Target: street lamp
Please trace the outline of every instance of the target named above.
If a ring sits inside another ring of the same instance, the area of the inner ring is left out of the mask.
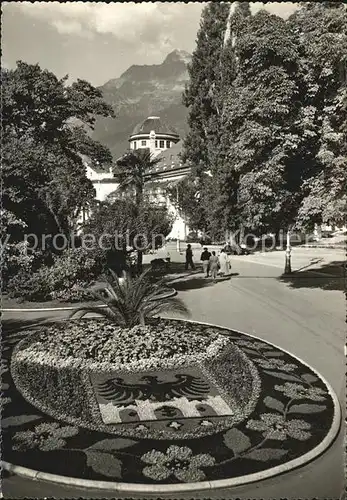
[[[285,274],[289,274],[292,272],[291,265],[291,237],[290,239],[291,233],[289,228],[287,229],[286,242],[285,262],[285,268],[284,272]]]
[[[176,195],[177,209],[179,209],[179,193],[178,184],[176,184]],[[178,236],[176,242],[176,249],[179,254],[180,252],[180,235],[178,232]]]

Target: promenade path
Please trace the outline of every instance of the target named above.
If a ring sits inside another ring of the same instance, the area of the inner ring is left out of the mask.
[[[229,281],[214,283],[203,278],[202,274],[198,273],[187,276],[177,276],[173,284],[181,297],[190,309],[194,320],[210,322],[246,332],[278,345],[294,354],[320,372],[332,386],[339,398],[343,410],[345,406],[345,356],[344,352],[345,336],[345,299],[342,291],[343,277],[332,278],[318,274],[303,274],[285,281],[281,280],[282,267],[278,258],[253,256],[233,258],[232,277]],[[344,428],[336,441],[322,456],[301,468],[271,479],[245,486],[224,490],[194,493],[194,498],[260,498],[264,499],[277,498],[297,499],[302,498],[337,499],[341,497],[344,479],[343,462],[343,442]],[[40,497],[77,498],[114,498],[114,493],[86,491],[30,481],[13,476],[3,481],[3,493],[6,498]],[[19,314],[5,313],[3,318],[5,326],[19,318]],[[296,269],[310,261],[312,252],[297,260]],[[43,317],[43,313],[26,313],[26,319],[34,321]],[[344,255],[331,255],[331,262],[343,261]],[[63,318],[66,312],[50,313],[51,317]],[[173,498],[192,498],[192,494],[188,494]],[[145,498],[138,496],[132,494],[131,498]],[[129,497],[129,495],[120,495],[116,498]],[[171,498],[168,494],[160,498]]]

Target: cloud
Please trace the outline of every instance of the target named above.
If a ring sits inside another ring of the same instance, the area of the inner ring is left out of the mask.
[[[208,3],[192,2],[144,2],[140,3],[102,2],[25,2],[3,2],[3,51],[5,58],[13,66],[16,60],[21,59],[35,63],[40,62],[60,75],[67,73],[88,79],[97,84],[122,73],[132,64],[159,64],[173,49],[181,49],[193,53],[202,10]],[[291,3],[251,3],[252,13],[262,8],[286,18],[296,7]]]
[[[91,37],[95,34],[111,34],[115,37],[127,43],[136,45],[142,42],[154,45],[158,44],[171,46],[170,40],[177,41],[177,27],[181,23],[186,24],[189,19],[195,18],[199,19],[203,4],[186,4],[182,2],[170,3],[160,2],[124,3],[116,2],[112,3],[70,2],[63,3],[57,2],[20,2],[18,7],[28,16],[45,21],[51,25],[61,34],[74,34]]]
[[[252,13],[254,13],[263,8],[264,8],[271,13],[285,18],[289,17],[298,7],[299,3],[286,2],[282,3],[278,2],[271,2],[265,3],[259,2],[251,3],[251,9]]]
[[[129,43],[137,43],[141,40],[155,43],[165,39],[169,40],[172,37],[177,38],[177,27],[189,28],[189,21],[193,21],[192,29],[197,28],[197,21],[203,8],[208,3],[160,2],[128,2],[124,3],[118,2],[109,3],[99,2],[36,2],[32,3],[23,1],[17,4],[22,11],[28,16],[45,21],[53,26],[58,32],[63,34],[67,33],[90,37],[93,33],[106,34],[111,34],[119,39]],[[262,8],[286,18],[296,9],[295,4],[290,2],[286,3],[272,2],[267,3],[255,2],[250,4],[253,12]]]

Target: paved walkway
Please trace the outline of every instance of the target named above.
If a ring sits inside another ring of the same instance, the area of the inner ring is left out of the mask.
[[[187,282],[177,286],[179,294],[192,311],[192,319],[219,324],[253,334],[274,343],[291,352],[317,369],[335,389],[344,410],[345,388],[345,358],[344,354],[345,332],[345,302],[343,293],[334,286],[326,287],[332,280],[328,277],[318,276],[299,282],[291,281],[283,283],[280,279],[282,269],[276,266],[260,265],[240,257],[233,259],[233,273],[237,273],[231,280],[214,284],[198,275],[191,276]],[[330,449],[318,459],[302,468],[277,477],[251,485],[213,492],[194,494],[194,498],[260,498],[264,499],[281,498],[293,499],[302,498],[338,499],[343,489],[344,474],[343,467],[343,441],[344,429]],[[6,498],[37,497],[55,497],[114,498],[114,493],[83,492],[83,491],[24,480],[17,477],[12,477],[3,481],[3,488]],[[28,313],[27,318],[34,320],[40,318],[40,314]],[[140,496],[131,495],[132,498],[145,498]],[[188,493],[185,498],[193,498]],[[4,320],[11,317],[5,314]],[[160,498],[171,498],[164,495]],[[60,318],[63,313],[56,315]]]
[[[346,261],[346,250],[343,248],[308,248],[300,246],[292,247],[291,258],[292,270],[297,271],[303,268],[327,272],[324,268],[330,264],[335,263],[341,263]],[[232,261],[241,261],[249,263],[257,263],[273,267],[284,270],[285,260],[285,250],[275,250],[270,252],[255,252],[250,255],[238,256],[231,256]],[[179,254],[174,246],[171,242],[166,249],[159,250],[156,255],[147,254],[144,258],[145,262],[149,262],[155,258],[165,258],[169,251],[172,262],[184,262],[184,255],[186,245],[181,243],[181,251]],[[200,247],[193,247],[194,262],[200,266],[200,257],[202,250]],[[210,251],[215,250],[218,252],[222,246],[208,246]]]

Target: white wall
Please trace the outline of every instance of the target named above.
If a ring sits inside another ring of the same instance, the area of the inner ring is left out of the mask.
[[[175,218],[172,229],[170,233],[167,237],[168,238],[184,240],[189,232],[189,229],[187,225],[183,219],[178,212],[176,208],[167,197],[167,206],[169,213],[171,213]]]
[[[116,182],[112,183],[102,183],[94,180],[93,185],[96,191],[96,199],[99,201],[105,201],[106,197],[117,189],[119,185],[120,184]]]
[[[114,177],[111,168],[111,166],[108,172],[107,171],[103,172],[97,172],[93,170],[90,166],[86,164],[86,177],[92,181],[98,181],[104,179],[113,179]]]
[[[167,237],[168,239],[170,238],[174,239],[185,240],[188,233],[189,233],[189,229],[188,227],[182,218],[178,215],[175,221],[174,222],[172,229],[170,233]]]

